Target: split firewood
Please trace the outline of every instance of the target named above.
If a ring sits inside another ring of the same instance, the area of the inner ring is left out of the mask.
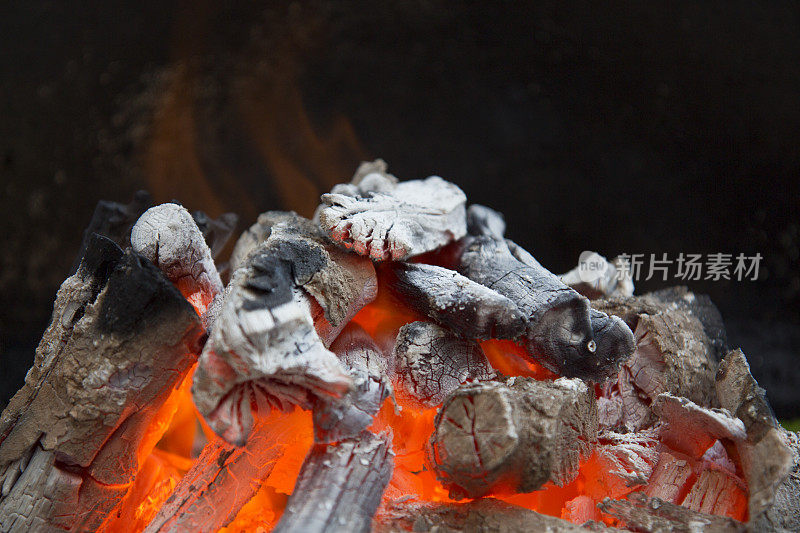
[[[576,478],[580,456],[588,456],[597,439],[597,415],[593,390],[580,380],[561,378],[553,382],[537,381],[527,378],[511,378],[504,383],[491,382],[462,386],[446,399],[436,416],[434,432],[430,440],[429,460],[438,477],[450,491],[450,497],[455,499],[480,497],[489,494],[510,491],[517,493],[537,490],[549,480],[560,486]]]
[[[714,348],[699,320],[691,313],[646,295],[642,297],[624,299],[600,300],[593,303],[606,312],[620,316],[635,327],[636,348],[632,356],[621,364],[617,379],[604,385],[598,403],[601,424],[605,427],[623,427],[633,431],[650,426],[657,420],[650,406],[664,392],[687,398],[700,406],[711,406],[715,403],[714,376],[715,371]]]
[[[52,320],[41,341],[25,383],[0,417],[0,531],[16,531],[60,529],[74,531],[95,529],[124,497],[143,459],[156,442],[148,431],[160,408],[196,360],[203,332],[198,315],[172,284],[148,260],[131,251],[124,253],[107,238],[95,236],[90,242],[78,272],[63,283],[56,297]]]
[[[173,203],[166,203],[148,209],[139,219],[131,231],[131,242],[133,250],[150,259],[197,309],[200,314],[205,313],[212,301],[224,288],[209,248],[203,235],[189,212],[181,206]]]
[[[81,245],[70,272],[74,274],[77,270],[85,254],[93,235],[97,234],[107,238],[122,248],[129,246],[132,227],[143,213],[152,206],[152,199],[148,191],[140,190],[135,193],[130,203],[126,204],[103,200],[99,201],[88,225],[84,231]]]
[[[393,504],[380,511],[374,522],[374,533],[389,533],[426,532],[449,533],[483,531],[497,533],[527,533],[531,532],[552,533],[585,533],[590,530],[601,531],[619,531],[612,528],[607,528],[599,524],[589,529],[559,518],[538,513],[529,509],[490,498],[483,498],[465,503],[437,503],[412,501]]]
[[[376,435],[365,431],[359,437],[340,441],[334,444],[315,444],[306,458],[280,521],[274,529],[276,533],[300,531],[309,533],[356,532],[370,532],[372,520],[393,472],[393,455],[388,434]]]
[[[399,183],[378,166],[368,173],[359,171],[349,184],[338,185],[329,193],[321,196],[322,206],[318,212],[320,225],[338,244],[379,261],[400,260],[434,250],[466,235],[465,204],[467,199],[461,189],[437,176],[432,176],[422,180],[412,180]]]
[[[460,338],[447,330],[433,323],[417,321],[403,326],[398,334],[393,354],[396,366],[396,376],[398,384],[398,393],[409,397],[427,407],[436,406],[461,385],[469,381],[483,381],[494,378],[495,374],[480,346],[474,341]]]
[[[750,373],[749,366],[745,357],[741,350],[736,350],[729,353],[720,363],[716,378],[716,392],[721,406],[743,421],[746,432],[746,439],[737,443],[736,447],[749,491],[748,511],[751,523],[758,522],[772,506],[777,493],[787,481],[794,464],[795,458],[785,431],[780,427],[767,402],[764,390],[760,388]]]
[[[463,338],[487,340],[492,338],[505,339],[514,339],[521,336],[525,329],[525,320],[521,312],[511,300],[488,288],[465,277],[452,270],[437,266],[425,264],[391,263],[391,274],[388,278],[389,288],[413,309],[430,318]]]
[[[239,511],[255,494],[263,482],[273,470],[277,462],[292,444],[288,437],[296,428],[297,421],[290,416],[275,416],[257,421],[246,443],[240,448],[218,439],[206,445],[192,467],[175,487],[170,496],[146,528],[145,533],[168,532],[213,533],[231,522]]]
[[[267,411],[272,408],[283,409],[295,404],[309,410],[316,402],[341,397],[353,387],[352,379],[335,355],[326,348],[355,313],[375,297],[377,286],[374,268],[369,260],[343,252],[330,245],[314,223],[292,213],[273,213],[269,234],[264,242],[247,254],[244,265],[236,271],[226,291],[225,300],[194,376],[193,395],[199,410],[214,430],[230,442],[243,443],[252,424],[252,410]]]
[[[615,374],[620,363],[632,353],[634,346],[633,336],[626,324],[618,318],[590,313],[588,300],[564,284],[522,249],[480,228],[479,234],[468,237],[455,269],[468,278],[496,291],[516,304],[527,321],[525,340],[526,347],[544,366],[562,375],[600,381]]]
[[[634,287],[630,270],[630,265],[620,258],[615,258],[610,261],[596,252],[591,252],[585,256],[581,255],[580,264],[568,272],[559,276],[561,281],[589,299],[616,297],[629,297],[633,295]]]
[[[600,503],[599,507],[602,511],[620,519],[624,526],[634,531],[645,531],[651,533],[690,533],[698,531],[709,533],[724,533],[739,532],[743,533],[749,530],[746,525],[734,519],[695,511],[686,507],[663,501],[657,498],[650,499],[646,495],[637,492],[629,495],[627,500],[615,500],[607,498]]]
[[[315,405],[313,414],[315,437],[315,442],[333,442],[348,438],[356,437],[373,422],[374,415],[378,412],[385,399],[392,395],[390,371],[387,360],[372,338],[358,324],[350,323],[331,346],[331,350],[337,355],[352,379],[355,388],[339,399],[321,401]]]

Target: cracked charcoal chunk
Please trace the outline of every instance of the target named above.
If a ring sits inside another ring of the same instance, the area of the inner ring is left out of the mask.
[[[193,396],[200,411],[214,430],[229,442],[244,443],[253,423],[253,410],[267,412],[272,408],[285,409],[294,404],[309,409],[318,402],[341,397],[353,388],[353,380],[336,356],[325,348],[357,311],[374,298],[378,286],[370,260],[341,252],[328,243],[315,223],[291,213],[271,213],[272,224],[265,241],[246,254],[245,263],[235,272],[194,377]]]
[[[350,323],[342,332],[330,348],[339,358],[353,380],[354,388],[340,399],[320,401],[315,405],[313,416],[316,442],[331,442],[356,437],[373,422],[374,416],[378,411],[386,398],[392,395],[392,386],[386,359],[371,337],[358,324]]]
[[[437,176],[397,183],[388,175],[376,171],[362,176],[358,173],[353,183],[335,186],[332,192],[322,196],[322,206],[318,213],[321,227],[339,244],[358,253],[379,261],[390,260],[400,260],[434,250],[466,235],[465,195],[458,187]]]
[[[117,246],[125,248],[129,246],[132,227],[143,213],[152,206],[152,198],[148,192],[143,190],[135,193],[130,203],[126,204],[102,200],[98,202],[89,224],[85,230],[80,248],[70,272],[74,274],[84,257],[94,234],[100,235],[114,242]]]
[[[402,327],[399,332],[393,354],[397,366],[396,370],[399,387],[398,394],[403,393],[429,407],[437,405],[443,401],[446,396],[468,381],[480,381],[493,378],[495,374],[479,345],[473,341],[462,339],[434,324],[426,322],[413,322]]]
[[[438,478],[450,491],[450,497],[456,499],[481,497],[491,493],[533,492],[549,481],[560,486],[570,482],[577,476],[580,457],[588,457],[597,440],[597,414],[593,391],[580,380],[561,378],[554,382],[533,380],[528,378],[511,378],[504,383],[492,382],[462,386],[447,398],[437,414],[428,452],[429,461]]]
[[[620,362],[628,358],[634,348],[633,335],[623,322],[598,313],[590,313],[588,300],[564,284],[554,275],[545,269],[526,252],[511,242],[485,235],[467,237],[456,270],[466,277],[494,290],[514,302],[527,320],[525,346],[544,366],[565,376],[599,381],[616,374]]]
[[[274,529],[275,533],[301,531],[305,533],[365,533],[371,530],[372,520],[393,472],[393,454],[387,434],[376,435],[365,431],[357,438],[343,440],[334,444],[317,444],[313,446],[303,464],[293,491],[287,502],[283,515]]]
[[[636,430],[650,426],[657,420],[649,408],[659,394],[667,392],[677,396],[685,397],[702,407],[714,405],[716,395],[713,384],[715,364],[712,344],[699,321],[691,313],[646,296],[624,299],[598,300],[592,304],[605,311],[620,316],[635,326],[636,348],[632,356],[622,364],[617,379],[604,385],[602,394],[598,401],[601,414],[601,424],[606,427],[624,427],[630,430]]]
[[[467,210],[467,229],[469,234],[475,236],[483,235],[491,236],[501,240],[504,236],[506,226],[504,218],[501,213],[490,208],[479,204],[473,204]]]
[[[245,443],[253,424],[253,410],[266,414],[272,409],[287,410],[294,404],[310,410],[318,396],[342,397],[352,386],[352,380],[333,353],[326,349],[314,328],[306,295],[294,288],[292,300],[272,308],[251,308],[244,304],[251,300],[245,282],[253,269],[244,266],[236,273],[195,372],[192,393],[196,406],[214,431],[229,442],[240,445]]]
[[[720,409],[704,408],[685,398],[678,397],[667,393],[660,394],[653,405],[653,409],[663,423],[659,429],[661,442],[673,449],[698,460],[717,440],[724,439],[734,442],[741,442],[747,439],[744,424],[740,419],[732,417],[728,411]]]
[[[698,512],[683,506],[663,501],[657,498],[649,498],[641,493],[631,493],[626,500],[613,500],[609,498],[604,499],[598,506],[602,511],[620,519],[627,528],[636,531],[645,531],[653,533],[665,533],[703,531],[709,533],[727,533],[747,531],[747,526],[741,522],[730,518]]]
[[[208,245],[189,212],[181,206],[173,203],[166,203],[148,209],[138,220],[131,231],[131,243],[133,250],[147,258],[162,270],[167,277],[201,313],[204,313],[216,295],[222,292],[223,285]]]
[[[40,343],[26,381],[0,416],[0,531],[27,531],[33,529],[96,530],[124,497],[139,468],[139,448],[160,407],[195,362],[203,330],[198,315],[178,291],[150,261],[129,250],[124,254],[110,240],[94,235],[77,272],[63,283],[56,297],[52,320]]]
[[[422,264],[392,263],[390,267],[393,274],[389,280],[389,286],[402,300],[412,308],[434,320],[451,331],[465,338],[486,340],[491,338],[506,339],[514,339],[524,334],[525,320],[515,303],[498,293],[451,270],[433,265]]]
[[[577,524],[555,517],[538,513],[529,509],[491,498],[484,498],[464,503],[438,503],[411,501],[392,504],[381,510],[375,520],[374,529],[375,533],[404,533],[410,531],[421,532],[425,531],[446,533],[483,531],[495,533],[585,533],[591,529],[598,531],[607,531],[603,525],[588,529]],[[609,528],[608,531],[617,531]]]

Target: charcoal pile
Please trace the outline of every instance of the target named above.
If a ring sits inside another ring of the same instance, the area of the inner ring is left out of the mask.
[[[708,299],[680,287],[635,297],[625,262],[608,260],[602,277],[586,281],[577,269],[558,277],[506,236],[502,214],[468,200],[459,187],[437,176],[400,182],[379,160],[362,164],[351,181],[324,195],[312,220],[290,212],[267,212],[240,235],[225,271],[217,259],[236,222],[232,214],[216,220],[174,204],[126,206],[105,202],[92,220],[75,273],[64,282],[25,384],[0,417],[0,530],[5,531],[346,531],[576,531],[580,529],[648,531],[792,531],[800,528],[800,439],[779,426],[741,351],[728,349],[722,318]]]

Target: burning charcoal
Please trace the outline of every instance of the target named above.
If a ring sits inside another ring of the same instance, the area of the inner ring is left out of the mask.
[[[698,478],[680,505],[696,511],[721,516],[728,516],[740,520],[745,519],[747,508],[747,489],[743,481],[733,474],[721,470],[711,469],[705,469],[699,473]]]
[[[229,523],[243,506],[254,496],[260,485],[271,473],[277,462],[291,445],[290,437],[299,423],[294,415],[270,416],[257,421],[244,447],[236,447],[219,439],[205,446],[200,456],[174,489],[170,496],[147,527],[144,533],[169,532],[191,532],[195,533],[215,532]]]
[[[347,439],[331,445],[315,444],[305,459],[292,494],[288,501],[282,518],[274,529],[275,533],[300,531],[309,533],[322,532],[367,532],[371,530],[371,523],[393,471],[393,458],[388,435],[376,435],[365,431],[357,439]]]
[[[450,503],[406,502],[395,504],[380,512],[375,521],[374,533],[404,533],[409,531],[422,532],[474,532],[481,531],[497,533],[528,533],[532,532],[553,533],[586,533],[589,529],[559,518],[538,513],[529,509],[490,498],[484,498],[464,503]],[[602,526],[598,526],[598,531],[607,530]]]
[[[602,396],[597,401],[603,427],[623,427],[634,431],[652,425],[656,420],[649,407],[661,393],[668,392],[676,396],[685,397],[701,406],[713,405],[715,396],[713,381],[715,364],[712,345],[698,319],[689,313],[646,296],[641,298],[621,299],[594,302],[603,310],[622,316],[627,321],[635,324],[636,349],[631,357],[622,364],[616,381],[605,385]]]
[[[244,233],[238,241],[231,260],[233,271],[243,265],[248,256],[264,242],[268,242],[268,248],[282,261],[290,264],[293,282],[314,298],[311,310],[315,325],[326,346],[330,345],[342,329],[359,310],[374,299],[377,293],[377,280],[374,268],[369,260],[343,251],[330,243],[316,224],[291,212],[270,211],[260,215],[257,223]]]
[[[122,248],[129,246],[132,227],[139,218],[152,204],[152,199],[149,193],[145,191],[137,191],[129,204],[125,205],[120,203],[102,200],[98,202],[90,222],[84,232],[79,252],[75,259],[71,272],[75,274],[85,254],[93,235],[97,234],[109,239]]]
[[[259,215],[256,223],[251,226],[241,234],[236,243],[230,259],[231,271],[234,272],[243,265],[248,255],[270,236],[271,228],[275,225],[282,223],[292,225],[294,221],[299,220],[299,215],[293,212],[275,211],[269,211]]]
[[[456,334],[465,338],[487,340],[491,338],[506,339],[514,339],[522,335],[525,329],[525,320],[518,308],[512,301],[489,288],[468,279],[454,271],[437,266],[424,264],[394,263],[390,267],[393,274],[390,278],[390,288],[406,303],[413,309],[429,317]]]
[[[339,398],[352,388],[352,380],[337,358],[324,346],[332,341],[353,315],[376,296],[377,286],[374,269],[368,259],[345,253],[329,245],[315,223],[291,213],[271,213],[267,218],[273,220],[266,240],[247,254],[244,265],[235,272],[226,292],[225,300],[194,377],[193,395],[198,408],[214,430],[230,442],[243,443],[252,423],[252,410],[282,409],[294,403],[309,410],[319,399]]]
[[[504,236],[506,226],[504,218],[502,214],[492,209],[482,205],[474,204],[467,209],[467,227],[469,235],[478,236],[482,235],[494,237],[501,240]]]
[[[203,211],[195,211],[191,213],[195,222],[203,236],[211,252],[212,258],[217,258],[224,248],[230,239],[237,225],[239,217],[234,213],[225,213],[214,219],[210,217]]]
[[[571,482],[577,474],[579,458],[588,455],[597,439],[597,416],[593,390],[580,380],[562,378],[553,382],[537,381],[527,378],[511,378],[505,383],[492,382],[462,386],[445,400],[435,419],[435,429],[430,441],[429,459],[438,477],[450,491],[450,497],[455,499],[480,497],[498,491],[530,492],[538,489],[548,481],[561,485]]]
[[[718,440],[723,439],[733,442],[741,442],[746,438],[745,427],[741,420],[731,417],[729,413],[724,410],[701,407],[687,399],[674,396],[668,393],[660,394],[652,407],[662,422],[660,429],[661,442],[674,450],[680,451],[693,458],[698,459]]]
[[[77,272],[62,284],[56,298],[52,320],[42,339],[26,381],[0,417],[0,531],[61,530],[95,530],[124,497],[137,471],[143,440],[161,406],[195,361],[203,331],[197,314],[164,275],[146,259],[131,251],[124,253],[110,240],[94,235]]]
[[[159,267],[201,314],[207,309],[214,297],[222,291],[223,286],[212,257],[211,252],[203,236],[188,211],[180,205],[169,203],[149,208],[139,219],[131,232],[131,241],[133,250],[146,257]]]
[[[255,267],[243,267],[235,274],[221,311],[195,371],[192,392],[196,406],[213,430],[229,442],[239,445],[244,444],[253,424],[253,409],[265,414],[274,408],[284,410],[295,404],[309,410],[318,396],[342,397],[351,387],[352,381],[333,353],[327,350],[314,329],[306,297],[288,282],[288,273],[277,268],[269,278],[259,278]],[[275,287],[268,287],[266,283],[275,281]]]
[[[589,299],[616,297],[629,297],[633,295],[634,287],[630,270],[628,264],[620,258],[616,258],[609,262],[606,258],[592,251],[588,257],[581,256],[581,264],[559,277],[561,281]],[[593,263],[594,270],[589,271],[587,265],[589,261]],[[587,274],[592,274],[590,278]]]
[[[644,431],[633,433],[618,433],[611,431],[604,431],[597,436],[599,443],[595,450],[598,460],[606,472],[622,481],[625,487],[646,484],[651,477],[655,466],[659,459],[659,454],[657,450],[658,440],[655,431]]]
[[[633,337],[628,327],[620,319],[590,313],[588,300],[563,283],[517,246],[491,235],[469,236],[456,269],[470,279],[491,288],[514,302],[522,312],[527,321],[525,344],[531,354],[539,358],[546,367],[568,377],[601,380],[615,374],[620,361],[625,360],[633,351]]]
[[[395,178],[380,171],[364,174],[360,170],[351,183],[334,187],[331,193],[322,196],[322,206],[319,212],[319,224],[337,243],[362,255],[367,255],[375,260],[400,260],[434,250],[466,235],[465,204],[466,198],[461,189],[437,176],[397,183]]]
[[[473,341],[462,339],[433,323],[416,321],[406,325],[401,328],[397,338],[393,356],[397,365],[396,369],[399,391],[428,407],[436,406],[461,385],[469,381],[479,381],[493,378],[495,374],[479,345]]]
[[[753,521],[753,531],[800,531],[800,499],[798,495],[800,491],[800,437],[797,433],[786,431],[785,435],[787,443],[791,450],[793,458],[792,468],[785,480],[778,488],[775,494],[773,505]]]
[[[373,418],[380,408],[384,400],[393,393],[386,359],[371,337],[358,324],[350,323],[331,346],[331,350],[336,354],[347,369],[354,383],[354,389],[340,399],[320,402],[315,406],[314,416],[315,441],[320,442],[331,442],[356,437],[373,422]]]
[[[652,533],[688,533],[696,531],[715,533],[746,532],[746,525],[734,519],[698,512],[683,506],[677,505],[654,498],[650,499],[642,493],[632,493],[627,500],[613,500],[607,497],[599,506],[602,511],[620,519],[627,528],[636,531],[644,531]]]
[[[778,424],[766,400],[765,394],[750,373],[747,361],[740,349],[729,353],[720,363],[716,378],[716,391],[721,406],[737,416],[744,423],[747,437],[743,442],[739,442],[736,447],[749,491],[748,511],[751,523],[758,522],[773,504],[777,493],[786,482],[794,463],[794,456],[785,432]]]

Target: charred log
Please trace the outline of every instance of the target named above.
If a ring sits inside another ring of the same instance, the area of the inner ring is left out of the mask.
[[[398,393],[409,397],[428,407],[436,406],[461,385],[469,381],[481,381],[493,378],[495,374],[479,345],[473,341],[463,339],[432,323],[418,321],[406,325],[401,328],[397,338],[393,354],[396,365],[396,376],[398,384]]]
[[[493,235],[481,235],[467,237],[456,268],[462,275],[496,291],[516,304],[527,321],[525,343],[530,353],[539,358],[546,367],[568,377],[601,380],[615,374],[620,361],[624,360],[634,351],[633,337],[629,329],[621,320],[590,313],[588,300],[564,284],[522,249]]]
[[[504,296],[451,270],[433,265],[421,264],[395,263],[390,266],[393,275],[389,277],[389,288],[413,309],[430,318],[463,338],[487,340],[491,338],[514,339],[522,335],[525,330],[525,319],[515,304]]]
[[[145,435],[159,409],[195,361],[203,331],[196,313],[170,282],[149,261],[133,252],[124,253],[109,240],[95,235],[77,272],[63,283],[55,300],[52,322],[43,336],[24,386],[14,397],[0,419],[0,487],[0,514],[3,531],[24,531],[32,528],[76,530],[96,529],[124,496],[138,470],[143,448],[156,442],[144,443]]]
[[[373,162],[373,167],[362,167],[350,183],[335,186],[331,192],[322,196],[322,206],[318,212],[320,225],[337,243],[362,255],[366,255],[375,260],[400,260],[434,250],[466,235],[465,208],[466,198],[461,189],[437,176],[432,176],[423,180],[412,180],[398,183],[396,178],[385,173],[385,164],[376,166]]]
[[[393,468],[393,458],[388,435],[376,435],[364,431],[358,438],[344,440],[332,445],[317,444],[313,447],[303,464],[293,492],[287,503],[283,516],[275,528],[276,533],[299,531],[311,533],[354,532],[368,532],[384,491],[391,477]]]
[[[629,495],[627,500],[614,500],[607,498],[598,505],[602,511],[620,519],[626,527],[634,531],[645,531],[651,533],[691,533],[697,531],[712,533],[746,532],[747,528],[744,524],[733,519],[699,512],[683,506],[677,505],[654,498],[650,499],[642,493],[634,493]]]
[[[291,442],[287,437],[295,428],[296,421],[286,417],[272,417],[257,422],[245,445],[241,447],[236,447],[220,439],[206,445],[193,467],[185,475],[145,530],[145,533],[166,532],[214,532],[228,524],[257,491],[260,485],[269,475]]]
[[[469,531],[489,531],[495,533],[526,533],[531,532],[556,533],[587,532],[586,528],[559,518],[541,514],[531,510],[490,498],[483,498],[471,502],[454,504],[450,503],[443,504],[410,502],[395,504],[381,511],[375,520],[374,529],[375,533],[405,533],[409,531],[451,533]],[[600,531],[614,531],[599,525],[593,530]]]
[[[580,457],[588,455],[597,439],[597,414],[593,392],[580,380],[562,378],[553,382],[537,381],[525,378],[511,378],[505,383],[494,382],[463,386],[446,399],[435,419],[435,429],[430,441],[429,460],[438,477],[450,491],[450,497],[456,499],[467,497],[474,498],[503,491],[528,492],[536,490],[549,481],[561,486],[576,477]]]
[[[361,308],[373,300],[377,293],[377,277],[371,261],[353,254],[349,254],[332,245],[316,224],[292,212],[271,211],[260,215],[257,223],[244,233],[238,241],[231,260],[233,272],[244,265],[247,258],[258,248],[261,257],[253,265],[261,265],[262,277],[276,269],[270,262],[285,263],[289,269],[288,275],[282,276],[285,285],[287,276],[297,286],[313,297],[312,314],[318,333],[328,347],[347,323]]]
[[[378,412],[384,400],[392,394],[392,389],[390,373],[386,359],[371,337],[358,324],[350,323],[342,332],[331,347],[347,370],[354,384],[354,389],[337,400],[319,401],[313,410],[315,442],[332,442],[356,437],[373,422],[374,415]]]

